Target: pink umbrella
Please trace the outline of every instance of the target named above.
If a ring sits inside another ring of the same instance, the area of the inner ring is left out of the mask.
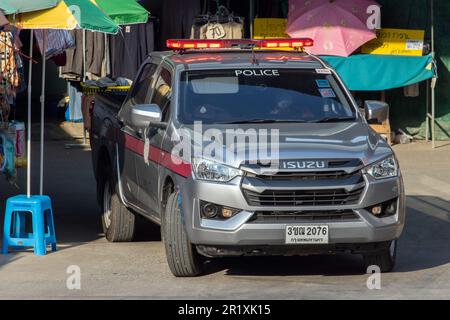
[[[314,54],[348,56],[358,48],[367,42],[377,37],[374,30],[368,30],[366,21],[369,16],[366,12],[369,5],[377,5],[375,1],[361,0],[291,0],[290,5],[289,18],[286,33],[292,37],[309,37],[314,39],[315,45],[308,51]]]

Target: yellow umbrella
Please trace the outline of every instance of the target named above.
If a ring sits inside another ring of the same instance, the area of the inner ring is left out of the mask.
[[[56,7],[49,9],[36,11],[9,16],[10,22],[21,29],[61,29],[72,30],[77,28],[114,34],[118,32],[119,27],[106,13],[95,4],[89,0],[62,0]]]
[[[77,21],[66,4],[65,2],[60,2],[57,6],[51,9],[46,10],[42,10],[23,14],[19,14],[14,17],[10,16],[9,21],[19,28],[24,29],[66,29],[70,30],[75,29],[77,25]]]

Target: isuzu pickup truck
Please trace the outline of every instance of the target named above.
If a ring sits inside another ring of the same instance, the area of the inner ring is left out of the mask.
[[[160,225],[169,267],[175,276],[185,277],[201,275],[205,260],[224,256],[330,254],[344,252],[364,255],[364,267],[378,266],[382,272],[390,272],[395,264],[397,243],[405,224],[405,198],[402,177],[396,157],[388,144],[368,126],[370,122],[383,122],[388,116],[388,104],[367,100],[362,107],[358,105],[336,72],[318,57],[309,54],[301,48],[312,45],[312,39],[272,40],[209,41],[205,40],[169,40],[167,44],[172,51],[152,53],[142,66],[126,98],[103,94],[97,95],[92,110],[91,136],[92,154],[102,221],[106,237],[110,242],[131,241],[135,230],[135,215],[141,215]]]

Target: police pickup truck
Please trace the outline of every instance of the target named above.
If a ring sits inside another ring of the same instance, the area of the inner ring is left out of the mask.
[[[395,263],[397,243],[405,224],[405,198],[402,177],[396,157],[388,144],[369,126],[368,122],[382,122],[388,117],[388,104],[369,100],[360,108],[336,72],[318,57],[309,54],[302,48],[313,45],[312,39],[275,40],[170,40],[166,43],[172,51],[152,53],[142,66],[126,99],[104,94],[97,95],[92,111],[91,136],[92,154],[102,221],[106,237],[110,242],[131,241],[135,230],[135,215],[141,215],[160,225],[169,267],[175,276],[186,277],[200,275],[206,259],[229,256],[330,254],[344,252],[363,255],[365,268],[376,265],[384,272],[392,271]]]

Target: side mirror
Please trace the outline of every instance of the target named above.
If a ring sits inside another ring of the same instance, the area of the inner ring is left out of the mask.
[[[365,107],[364,105],[366,119],[369,121],[377,121],[378,123],[382,123],[384,122],[388,119],[389,115],[389,106],[387,103],[379,101],[365,101]]]
[[[158,105],[154,104],[144,104],[140,105],[136,105],[132,107],[131,114],[131,121],[133,126],[139,129],[144,129],[148,127],[152,123],[157,123],[161,122],[162,117],[162,113]]]

